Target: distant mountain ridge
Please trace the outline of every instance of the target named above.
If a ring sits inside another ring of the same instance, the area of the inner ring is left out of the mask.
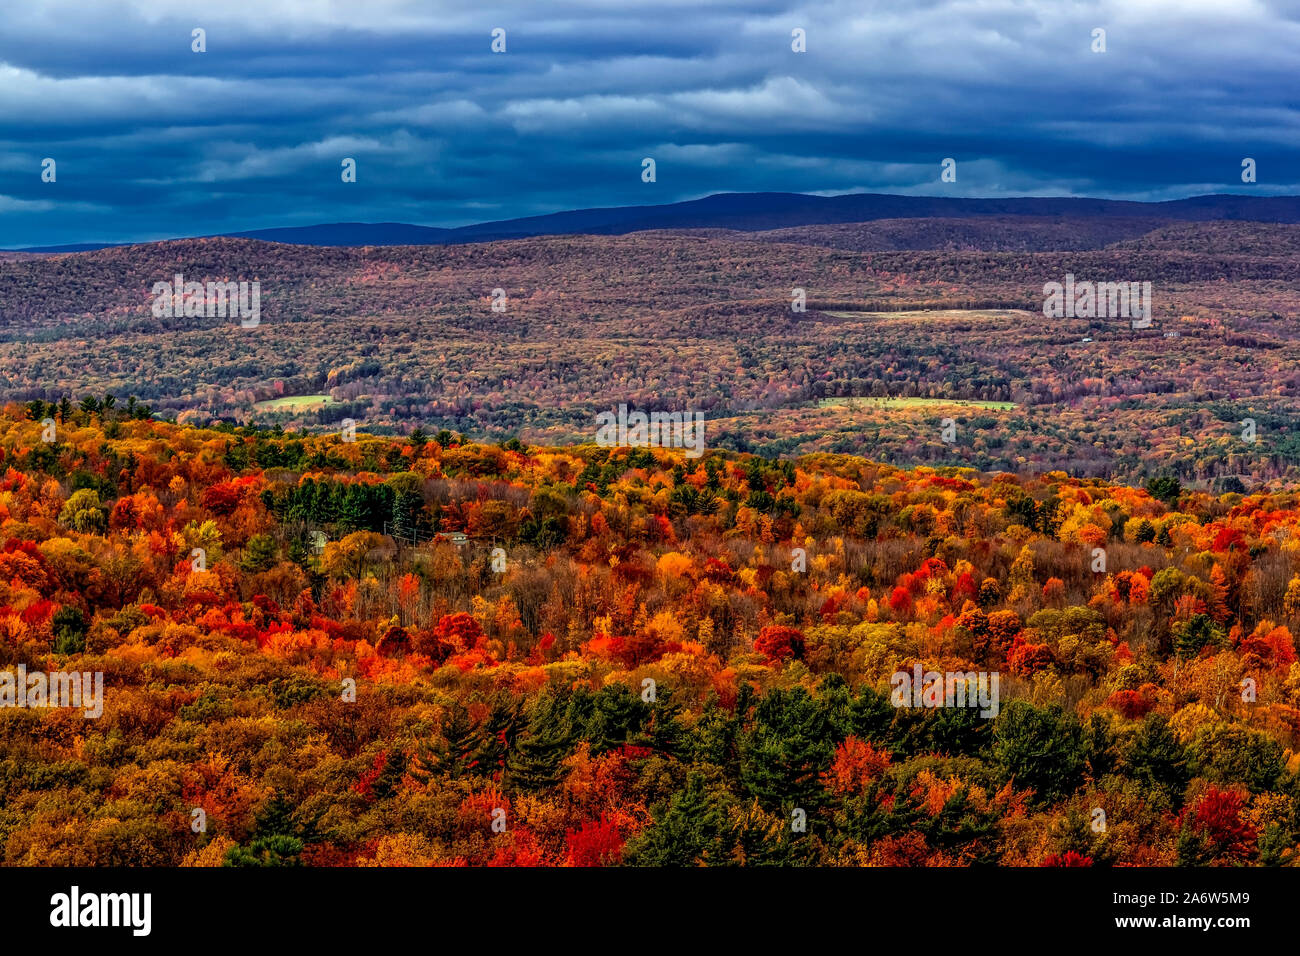
[[[1300,197],[1216,194],[1159,202],[1059,197],[1023,197],[986,199],[862,193],[828,197],[791,193],[729,193],[669,204],[584,209],[448,228],[396,223],[334,223],[244,231],[222,235],[296,245],[353,247],[360,246],[443,245],[568,234],[618,235],[651,230],[716,229],[755,232],[796,227],[907,219],[1005,217],[1117,219],[1172,222],[1237,221],[1300,223]],[[77,252],[139,243],[84,244],[24,248],[15,251],[45,253]]]

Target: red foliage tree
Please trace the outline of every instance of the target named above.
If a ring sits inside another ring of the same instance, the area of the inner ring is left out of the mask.
[[[1054,854],[1048,856],[1042,861],[1041,866],[1046,867],[1093,867],[1093,859],[1089,856],[1080,854],[1071,850],[1062,855]]]
[[[1050,647],[1044,644],[1033,644],[1027,643],[1018,638],[1007,655],[1007,664],[1012,673],[1022,676],[1028,676],[1051,665],[1055,659]]]
[[[1241,793],[1235,790],[1224,790],[1212,785],[1192,805],[1183,811],[1182,828],[1204,841],[1206,853],[1217,862],[1231,864],[1243,863],[1253,857],[1257,850],[1257,832],[1250,822],[1243,819],[1244,800]]]
[[[770,625],[762,628],[754,643],[754,649],[767,657],[769,663],[801,658],[805,648],[804,634],[796,629],[782,626]]]
[[[566,830],[567,860],[568,865],[578,867],[617,865],[621,860],[624,839],[617,825],[603,813],[599,819],[585,821],[578,830]]]

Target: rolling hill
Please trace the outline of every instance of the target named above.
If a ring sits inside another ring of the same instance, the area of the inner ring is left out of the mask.
[[[861,193],[827,197],[788,193],[725,193],[677,203],[576,210],[449,228],[393,223],[336,223],[245,231],[230,236],[299,245],[357,246],[428,245],[480,242],[548,235],[620,235],[648,230],[723,229],[753,232],[809,226],[878,221],[1024,217],[1059,220],[1141,220],[1149,223],[1228,220],[1300,224],[1300,197],[1274,196],[1209,195],[1156,203],[1071,197],[1049,198],[1026,197],[987,199]],[[75,252],[107,247],[88,244],[18,250],[32,252]]]

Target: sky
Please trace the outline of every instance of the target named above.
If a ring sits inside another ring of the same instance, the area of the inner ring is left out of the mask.
[[[976,196],[1063,195],[1159,200],[1217,192],[1300,194],[1300,0],[1158,0],[1092,3],[1067,0],[718,0],[521,0],[447,3],[433,0],[0,0],[0,249],[81,242],[124,242],[328,222],[397,222],[450,226],[579,208],[671,202],[732,191],[867,192]],[[1242,159],[1255,159],[1257,183],[1242,183]],[[940,181],[944,158],[956,159],[956,182]],[[356,160],[356,182],[342,182],[343,159]],[[206,52],[194,52],[193,30],[205,30]],[[655,159],[655,182],[641,178],[646,157]],[[804,30],[806,52],[793,51],[793,30]],[[505,30],[505,53],[491,50],[497,28]],[[1105,52],[1094,52],[1096,29],[1105,30]]]

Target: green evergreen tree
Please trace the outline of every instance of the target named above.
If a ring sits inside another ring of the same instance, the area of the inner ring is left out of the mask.
[[[825,846],[814,830],[814,822],[811,817],[806,818],[803,831],[795,831],[793,815],[781,815],[765,811],[755,801],[743,809],[736,808],[732,811],[731,832],[737,862],[745,866],[810,866],[824,862]]]
[[[275,565],[278,555],[278,551],[274,538],[268,534],[260,533],[252,536],[249,540],[240,563],[241,570],[252,573],[259,573],[268,570]]]
[[[741,780],[747,791],[756,798],[764,809],[787,814],[795,805],[810,813],[826,796],[819,777],[830,766],[835,746],[832,728],[823,711],[803,687],[788,690],[773,690],[764,695],[755,709],[752,725],[742,733],[739,742]]]
[[[1084,729],[1084,739],[1088,772],[1094,781],[1114,771],[1118,760],[1115,735],[1107,718],[1101,713],[1093,713]]]
[[[51,628],[54,635],[54,652],[61,654],[74,654],[84,652],[88,626],[85,616],[78,608],[67,606],[57,609],[51,620]]]
[[[412,762],[412,776],[426,784],[432,778],[443,776],[458,778],[469,771],[478,739],[478,735],[467,709],[459,702],[455,702],[446,713],[437,740],[423,743]]]
[[[1218,725],[1199,729],[1188,748],[1191,765],[1195,775],[1226,785],[1244,784],[1254,792],[1266,792],[1273,789],[1284,769],[1283,749],[1281,744],[1267,734],[1235,725]]]
[[[407,766],[407,757],[400,747],[390,747],[381,770],[372,787],[371,792],[377,800],[384,800],[390,798],[400,789]]]
[[[337,522],[340,533],[344,534],[364,529],[366,522],[366,511],[364,497],[364,493],[359,485],[350,485],[343,489],[338,498]]]
[[[1222,646],[1226,637],[1225,630],[1206,614],[1198,613],[1187,620],[1175,624],[1173,628],[1174,646],[1180,657],[1187,658],[1194,657],[1206,646]]]
[[[509,754],[514,748],[522,720],[523,701],[502,695],[496,699],[478,734],[479,743],[473,755],[472,766],[475,773],[482,775],[496,775],[504,772]]]
[[[256,838],[247,846],[237,845],[227,849],[222,866],[231,867],[296,867],[302,865],[300,855],[303,849],[302,841],[291,836],[278,835],[274,836]]]
[[[533,706],[526,732],[520,735],[514,748],[509,752],[507,760],[507,780],[511,785],[534,791],[549,789],[559,782],[563,774],[562,762],[570,751],[574,735],[563,705],[556,697],[548,695],[539,699]]]
[[[1181,805],[1185,788],[1190,778],[1187,752],[1169,728],[1167,718],[1159,714],[1148,714],[1138,731],[1130,741],[1124,757],[1123,768],[1125,775],[1139,783],[1145,791],[1163,794],[1173,808],[1178,809]]]
[[[593,754],[599,754],[626,744],[640,731],[650,716],[651,707],[623,683],[604,686],[591,700],[591,708],[582,737],[588,741]]]
[[[1146,489],[1152,497],[1165,503],[1168,508],[1175,509],[1181,494],[1181,485],[1176,476],[1160,476],[1149,479],[1146,484]]]
[[[304,847],[303,830],[293,820],[294,805],[277,792],[259,808],[255,815],[252,837],[247,845],[237,845],[228,849],[223,860],[223,867],[237,867],[302,866],[300,856]]]
[[[1004,779],[1013,780],[1017,787],[1034,789],[1037,803],[1050,803],[1071,794],[1082,781],[1085,759],[1082,729],[1073,714],[1065,714],[1059,706],[1039,710],[1024,700],[1009,702],[1003,710],[995,726],[992,752],[995,762],[1000,766]]]
[[[624,860],[633,866],[663,866],[692,867],[700,865],[724,865],[730,862],[733,842],[727,823],[727,811],[734,802],[725,790],[708,788],[703,774],[691,771],[684,786],[662,807],[652,811],[653,824],[629,841],[624,851]]]
[[[263,838],[277,835],[299,836],[299,828],[293,819],[294,805],[280,793],[275,793],[256,812],[254,818],[254,834]]]

